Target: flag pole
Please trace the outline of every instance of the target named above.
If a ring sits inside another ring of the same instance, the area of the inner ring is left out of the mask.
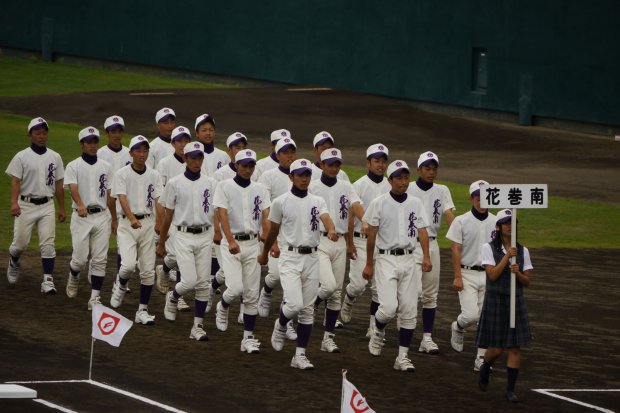
[[[510,302],[510,323],[509,327],[514,330],[516,322],[516,274],[511,271],[511,275]],[[511,222],[511,247],[516,248],[517,246],[517,209],[513,207],[512,211]],[[517,262],[516,257],[511,257],[511,265]]]
[[[91,345],[90,362],[89,369],[89,373],[88,380],[90,381],[92,377],[92,373],[93,355],[95,338],[92,338]]]
[[[342,369],[342,376],[341,395],[341,400],[340,407],[341,405],[340,412],[342,413],[342,409],[344,398],[344,382],[346,378],[347,369]]]

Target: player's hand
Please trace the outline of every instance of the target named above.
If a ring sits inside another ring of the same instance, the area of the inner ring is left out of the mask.
[[[515,264],[511,264],[510,267],[511,272],[517,274],[519,273],[519,266],[516,262]]]
[[[88,214],[87,209],[86,207],[82,205],[77,207],[76,211],[80,217],[86,217]]]
[[[135,229],[141,228],[142,226],[139,220],[134,217],[131,221],[131,227]]]
[[[374,270],[374,266],[367,264],[366,265],[362,273],[363,278],[367,280],[371,280],[373,278]]]
[[[510,247],[507,252],[508,257],[512,257],[517,256],[517,248],[515,247]]]
[[[18,204],[12,204],[11,207],[11,212],[12,216],[17,217],[21,215],[21,209]]]
[[[328,232],[328,236],[327,234],[328,239],[329,239],[334,242],[338,241],[339,236],[337,235],[339,234],[334,231],[336,230],[331,230],[329,231]]]
[[[278,244],[276,243],[274,243],[270,250],[269,255],[275,258],[278,258],[280,254],[280,250]]]
[[[66,211],[64,209],[60,209],[58,213],[58,218],[59,222],[65,222],[66,218]]]
[[[230,253],[233,255],[240,253],[240,247],[238,243],[234,239],[229,243],[229,247],[228,248]]]
[[[369,226],[369,224],[367,222],[363,221],[361,223],[361,228],[360,230],[361,234],[367,234]]]
[[[357,258],[357,253],[356,248],[354,244],[352,244],[348,247],[347,254],[347,258],[349,259],[356,260]]]
[[[118,224],[118,220],[116,219],[111,221],[111,229],[112,233],[116,235],[117,234]]]
[[[462,277],[455,277],[453,283],[453,289],[456,291],[462,291],[463,289],[463,282]]]
[[[267,265],[268,261],[267,255],[264,250],[257,256],[257,260],[260,265]]]
[[[157,256],[162,257],[164,257],[166,253],[165,248],[165,243],[160,242],[157,244],[156,251]]]
[[[221,229],[218,228],[214,230],[214,236],[213,241],[216,245],[220,245],[221,244],[222,234]]]
[[[432,269],[432,264],[430,258],[431,257],[424,257],[422,263],[422,271],[425,272],[430,272]]]

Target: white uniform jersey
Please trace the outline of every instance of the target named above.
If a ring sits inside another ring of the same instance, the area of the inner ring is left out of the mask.
[[[209,153],[205,152],[204,156],[204,160],[202,166],[202,172],[208,176],[212,176],[216,171],[224,166],[228,165],[231,161],[227,153],[217,148],[214,148],[213,152]]]
[[[320,240],[319,224],[321,215],[328,213],[327,207],[325,202],[321,197],[308,193],[305,197],[301,198],[289,191],[275,199],[272,203],[269,215],[269,220],[280,225],[280,231],[278,239],[281,249],[286,245],[294,247],[304,246],[311,247],[318,247]]]
[[[160,175],[160,178],[162,187],[165,187],[168,181],[174,177],[178,175],[183,173],[186,169],[186,165],[183,159],[176,156],[174,152],[172,155],[167,156],[160,161],[156,169]]]
[[[391,187],[386,178],[382,179],[381,182],[377,183],[372,180],[366,175],[357,180],[352,185],[359,198],[364,209],[366,209],[375,198],[390,191]],[[361,221],[355,217],[354,228],[354,232],[361,232]]]
[[[491,241],[495,231],[495,225],[496,219],[495,215],[488,213],[488,217],[483,221],[476,218],[471,211],[466,213],[455,218],[452,223],[446,235],[447,239],[462,245],[461,254],[461,264],[467,266],[481,266],[480,255],[481,249],[483,245]]]
[[[312,166],[312,180],[315,180],[320,178],[322,173],[322,169],[315,163],[313,163]],[[350,180],[347,174],[341,169],[338,174],[336,178],[350,182]]]
[[[110,187],[111,181],[110,182],[111,165],[106,161],[99,159],[92,165],[85,161],[80,157],[70,162],[67,166],[65,173],[64,185],[68,188],[70,184],[78,184],[78,192],[85,207],[91,207],[96,206],[107,210],[107,192]],[[77,210],[77,204],[73,200],[72,208]]]
[[[261,230],[262,212],[266,209],[270,207],[271,203],[267,191],[261,183],[252,182],[245,188],[236,183],[233,179],[228,179],[219,183],[215,192],[213,203],[216,208],[223,208],[227,210],[229,224],[232,234],[258,234]]]
[[[267,157],[261,159],[257,161],[255,170],[252,176],[252,181],[258,181],[261,175],[267,171],[273,169],[277,168],[279,166],[279,162],[275,154],[273,153]]]
[[[308,191],[313,194],[319,196],[325,200],[329,214],[334,223],[336,232],[340,234],[348,233],[349,210],[353,204],[360,201],[360,199],[353,189],[352,185],[347,181],[339,180],[331,187],[326,185],[320,180],[313,180],[309,186]],[[320,229],[323,233],[326,231],[322,222],[320,222]]]
[[[235,177],[237,173],[236,170],[232,169],[230,163],[220,168],[216,171],[212,175],[215,180],[219,182],[223,181],[227,179],[231,179]]]
[[[487,265],[496,266],[497,264],[494,257],[492,248],[489,243],[485,243],[482,247],[481,252],[481,265],[483,266]],[[532,270],[533,268],[529,251],[527,247],[523,247],[523,271]],[[502,245],[502,250],[505,255],[506,253],[505,249]]]
[[[164,207],[174,210],[172,225],[177,226],[199,227],[206,225],[212,226],[214,215],[213,198],[216,187],[218,184],[214,179],[203,174],[196,180],[192,180],[181,174],[171,178],[165,188],[162,196],[160,202]]]
[[[112,197],[118,198],[118,195],[125,195],[131,212],[135,215],[152,214],[155,207],[155,201],[161,196],[161,185],[159,173],[153,169],[147,166],[145,171],[140,174],[134,171],[131,165],[127,165],[119,170],[114,176],[111,191]],[[121,210],[120,214],[125,214]]]
[[[150,142],[149,154],[146,163],[150,168],[155,169],[161,160],[167,156],[174,153],[174,148],[169,141],[168,143],[160,138],[162,137],[157,137]]]
[[[429,237],[437,237],[438,231],[441,225],[441,219],[443,214],[446,210],[455,209],[449,189],[445,185],[435,184],[427,191],[422,190],[415,182],[411,182],[406,193],[421,200],[427,214],[424,219],[428,225],[427,229]]]
[[[114,173],[119,170],[123,167],[132,163],[132,158],[127,147],[121,146],[119,151],[112,150],[109,145],[101,147],[97,152],[98,159],[103,160],[107,162],[111,165],[111,172],[110,181],[111,181]]]
[[[62,160],[59,154],[51,149],[47,148],[45,153],[40,155],[35,152],[29,147],[17,153],[10,162],[6,170],[7,174],[20,179],[20,191],[19,195],[36,198],[53,197],[55,192],[55,185],[56,181],[64,179],[64,168]]]
[[[270,200],[272,201],[279,196],[291,190],[292,184],[288,174],[276,167],[263,173],[259,178],[258,182],[264,185],[268,193]]]
[[[411,196],[407,196],[404,202],[397,202],[389,192],[378,197],[370,203],[364,215],[363,220],[372,226],[379,227],[376,240],[376,247],[380,249],[388,250],[397,248],[414,249],[416,245],[419,233],[419,229],[427,227],[425,219],[426,214],[422,203],[417,199]]]

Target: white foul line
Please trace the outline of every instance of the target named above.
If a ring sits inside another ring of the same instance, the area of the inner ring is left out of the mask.
[[[66,413],[79,413],[77,412],[69,409],[55,404],[42,399],[34,398],[36,399],[31,399],[34,401],[38,403],[42,404],[46,406],[60,411]]]
[[[620,389],[532,389],[533,391],[552,397],[573,403],[578,405],[596,410],[601,412],[608,413],[614,413],[614,411],[597,406],[567,397],[554,394],[554,392],[616,392],[620,391]]]

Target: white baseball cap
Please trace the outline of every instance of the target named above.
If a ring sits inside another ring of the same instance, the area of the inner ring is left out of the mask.
[[[85,140],[89,140],[89,142],[92,138],[96,138],[99,140],[100,136],[99,131],[95,128],[92,125],[81,130],[78,135],[78,141],[81,142]]]
[[[226,146],[229,147],[238,143],[241,141],[245,141],[247,145],[248,141],[247,138],[244,134],[239,132],[235,132],[228,137],[226,142]]]
[[[238,163],[242,165],[246,165],[250,163],[256,163],[256,155],[255,151],[249,149],[245,149],[240,151],[235,155],[235,163]]]
[[[293,162],[290,167],[290,173],[293,173],[297,175],[300,175],[307,171],[311,173],[312,175],[312,171],[311,167],[312,163],[309,160],[301,158],[303,159],[298,159]]]
[[[40,117],[32,119],[29,123],[28,128],[28,133],[30,133],[33,128],[43,125],[48,131],[49,127],[47,123],[43,118]]]
[[[157,111],[155,118],[157,124],[158,123],[162,121],[166,118],[171,116],[172,117],[176,119],[176,115],[173,109],[165,107]]]
[[[410,171],[408,166],[406,162],[401,160],[396,160],[389,164],[389,165],[387,169],[387,174],[388,178],[390,178],[394,175],[400,175],[401,171],[405,170],[409,173]]]
[[[123,118],[117,115],[114,115],[107,118],[104,123],[104,130],[109,131],[109,128],[110,129],[115,126],[120,126],[124,131],[125,127],[125,126]]]
[[[211,115],[207,114],[202,114],[197,117],[195,121],[195,130],[197,131],[200,125],[205,124],[203,123],[209,122],[213,124],[214,127],[215,125],[214,119]]]
[[[430,164],[432,162],[436,162],[438,166],[439,165],[439,161],[438,156],[434,153],[430,151],[429,151],[422,153],[419,157],[417,162],[418,168],[422,166],[426,166]]]
[[[329,148],[331,149],[327,149],[322,152],[320,157],[321,161],[331,165],[332,164],[336,162],[338,162],[342,163],[342,157],[341,152],[339,149],[333,148]]]
[[[479,196],[480,194],[480,186],[485,185],[489,185],[489,183],[483,180],[479,180],[474,182],[470,185],[469,190],[470,196]]]
[[[191,141],[191,137],[190,130],[187,128],[183,126],[177,126],[173,131],[171,135],[171,139],[172,141],[179,140],[185,135],[187,136],[190,141]]]
[[[509,209],[505,209],[500,211],[499,211],[496,216],[496,224],[499,224],[511,221],[512,217],[512,211]]]
[[[146,144],[148,149],[150,146],[148,141],[145,137],[141,135],[136,135],[138,136],[135,136],[130,140],[129,147],[130,150],[136,149],[138,147],[143,144]]]
[[[291,138],[291,132],[285,129],[279,129],[272,132],[270,138],[271,142],[274,143],[284,138]]]
[[[384,145],[380,143],[376,144],[374,144],[368,147],[366,153],[366,159],[374,158],[378,158],[382,156],[389,157],[389,152],[388,148]]]
[[[319,145],[323,143],[328,140],[331,140],[332,144],[335,144],[335,141],[333,137],[330,133],[326,131],[323,131],[316,134],[313,140],[313,145],[315,148]]]
[[[189,157],[195,157],[199,155],[205,156],[204,155],[204,147],[202,143],[200,142],[195,141],[189,143],[184,146],[184,154]]]
[[[287,149],[292,146],[296,151],[296,145],[295,141],[291,138],[286,138],[280,139],[277,143],[275,147],[275,152],[276,154]]]

